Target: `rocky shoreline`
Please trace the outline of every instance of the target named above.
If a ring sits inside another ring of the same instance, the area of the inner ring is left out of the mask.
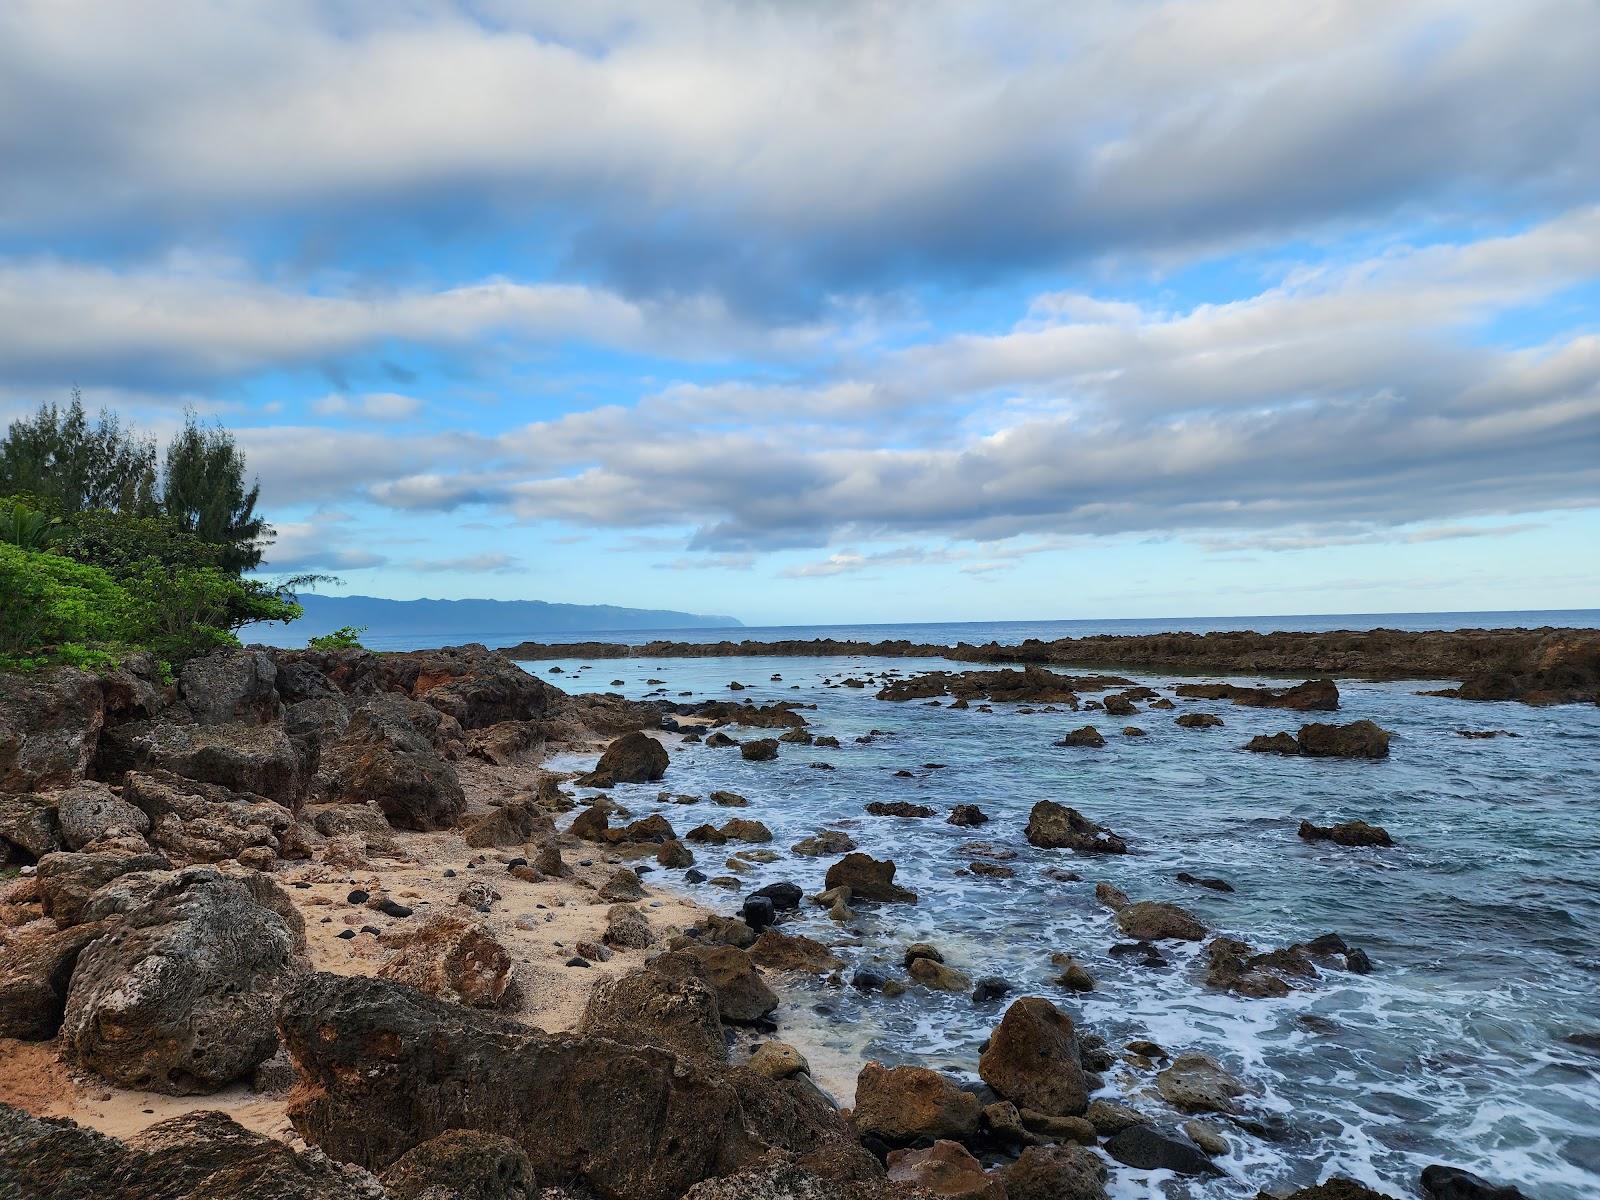
[[[1211,1118],[1231,1116],[1246,1086],[1204,1055],[1138,1042],[1115,1050],[1043,996],[1008,997],[1005,980],[969,980],[928,943],[905,948],[905,977],[922,987],[1010,1001],[972,1069],[981,1087],[920,1067],[862,1064],[848,1111],[812,1082],[803,1047],[776,1041],[787,973],[839,976],[842,963],[823,942],[784,930],[808,898],[788,881],[743,894],[738,861],[771,861],[763,823],[725,813],[680,835],[660,813],[638,819],[607,797],[610,787],[664,780],[676,740],[718,739],[759,763],[785,744],[822,744],[796,706],[626,701],[614,695],[569,695],[478,646],[403,654],[245,650],[193,661],[168,685],[146,661],[101,678],[72,670],[0,678],[0,849],[9,865],[0,903],[0,1195],[31,1197],[447,1197],[630,1200],[873,1200],[877,1197],[1102,1200],[1110,1161],[1208,1178],[1228,1143]],[[1024,699],[1121,715],[1161,696],[1115,677],[1070,677],[1037,670],[883,681],[886,698]],[[1323,969],[1365,970],[1362,952],[1334,938],[1264,952],[1222,936],[1208,943],[1209,985],[1244,996],[1277,996]],[[824,831],[794,853],[829,861],[815,904],[845,922],[855,907],[915,903],[894,870]],[[1211,936],[1185,909],[1100,886],[1095,893],[1136,952]],[[1125,840],[1070,808],[1042,801],[1028,818],[1027,842],[1084,856],[1127,853]],[[695,853],[726,856],[738,913],[715,914],[650,885],[652,871],[694,869]],[[1338,707],[1331,683],[1276,689],[1215,688],[1204,694],[1242,705],[1318,712]],[[1174,1116],[1156,1118],[1103,1094],[1103,1075],[1122,1061],[1144,1064]],[[1291,752],[1372,757],[1372,736],[1348,726],[1305,724]],[[1434,1200],[1517,1195],[1439,1166],[1419,1184]],[[1371,1200],[1383,1193],[1339,1179],[1294,1193],[1295,1200]],[[578,778],[540,765],[556,752],[600,753],[595,768]],[[1378,844],[1376,826],[1302,830],[1347,845]],[[1094,987],[1081,965],[1059,955],[1063,988]],[[906,984],[860,973],[838,985],[889,990]],[[732,725],[784,733],[737,742],[722,731]],[[703,798],[715,808],[742,808],[743,798],[725,790]],[[887,819],[934,815],[908,804],[881,806]],[[949,822],[980,825],[985,815],[966,804]]]
[[[1413,632],[1386,629],[1317,633],[1277,632],[1177,633],[1069,638],[1046,642],[1032,639],[1017,644],[949,645],[898,640],[870,642],[823,639],[782,641],[652,642],[636,645],[603,642],[545,643],[526,641],[499,651],[513,660],[724,657],[834,657],[941,658],[964,662],[1106,669],[1147,669],[1183,673],[1218,673],[1259,676],[1324,676],[1379,679],[1457,679],[1461,685],[1448,693],[1469,700],[1518,700],[1529,704],[1600,703],[1600,629],[1542,628]]]

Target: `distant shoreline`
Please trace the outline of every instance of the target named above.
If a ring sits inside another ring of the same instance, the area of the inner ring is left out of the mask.
[[[527,641],[498,650],[506,657],[523,662],[560,659],[802,657],[942,658],[957,662],[1013,665],[1138,668],[1254,675],[1310,675],[1382,679],[1459,680],[1462,685],[1447,694],[1475,700],[1517,700],[1533,704],[1600,703],[1600,629],[1546,627],[1418,631],[1238,632],[1134,634],[952,645],[895,639],[876,642],[819,638],[769,641],[546,642]]]

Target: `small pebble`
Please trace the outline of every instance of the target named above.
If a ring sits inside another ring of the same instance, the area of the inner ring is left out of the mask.
[[[352,940],[356,935],[355,931],[350,929],[345,929],[338,934],[338,938],[342,940]]]

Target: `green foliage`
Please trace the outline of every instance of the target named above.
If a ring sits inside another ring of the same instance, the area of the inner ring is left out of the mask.
[[[256,582],[243,580],[213,566],[173,572],[154,562],[142,564],[125,579],[125,586],[134,600],[134,628],[139,644],[149,646],[161,660],[176,664],[216,649],[240,645],[233,631],[244,624],[260,621],[292,621],[302,615],[301,606]]]
[[[367,627],[344,626],[327,634],[309,639],[307,649],[322,650],[363,649],[360,638],[366,631]]]
[[[254,511],[259,495],[259,483],[245,488],[245,459],[230,433],[219,425],[204,427],[190,411],[183,429],[166,449],[163,498],[164,511],[203,541],[224,547],[222,566],[237,573],[254,569],[261,562],[263,543],[273,532]]]
[[[23,497],[0,498],[0,541],[28,550],[44,549],[51,545],[59,535],[59,522],[46,513],[29,505]]]
[[[49,502],[58,512],[71,513],[86,508],[109,508],[123,511],[154,512],[157,506],[156,443],[125,430],[116,415],[105,412],[91,425],[75,388],[70,404],[63,410],[52,403],[41,407],[33,418],[14,421],[0,444],[0,494],[29,493]]]
[[[0,641],[0,669],[31,669],[57,661],[94,668],[112,665],[128,651],[135,607],[130,596],[107,572],[52,553],[28,550],[0,541]]]
[[[163,514],[146,516],[106,510],[83,510],[62,519],[52,547],[75,560],[103,568],[122,580],[152,562],[172,571],[224,567],[225,548],[203,541],[175,518]]]

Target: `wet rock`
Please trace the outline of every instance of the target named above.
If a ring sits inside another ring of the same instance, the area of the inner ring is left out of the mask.
[[[1286,688],[1249,687],[1227,684],[1182,684],[1174,689],[1176,696],[1192,699],[1228,699],[1237,706],[1286,709],[1293,711],[1333,711],[1339,709],[1339,691],[1332,679],[1314,679]]]
[[[874,801],[865,805],[865,811],[872,815],[911,818],[926,818],[934,816],[936,810],[930,807],[905,801]]]
[[[1179,871],[1174,877],[1177,881],[1223,893],[1233,893],[1236,889],[1224,879],[1212,877],[1198,877],[1187,871]]]
[[[1235,1110],[1234,1100],[1246,1092],[1245,1085],[1208,1055],[1191,1052],[1179,1056],[1156,1076],[1157,1090],[1167,1102],[1184,1111],[1229,1113]]]
[[[986,1174],[979,1161],[958,1143],[940,1139],[929,1148],[895,1150],[887,1156],[888,1177],[891,1182],[922,1189],[934,1196],[960,1200],[1006,1200],[1007,1190],[999,1177]]]
[[[1202,1151],[1213,1157],[1225,1155],[1230,1151],[1230,1144],[1213,1125],[1197,1120],[1183,1122],[1182,1130]]]
[[[895,1147],[930,1139],[948,1139],[961,1142],[971,1139],[978,1129],[981,1106],[978,1098],[935,1071],[915,1066],[886,1067],[871,1060],[859,1072],[856,1088],[856,1102],[851,1119],[859,1134],[877,1138]]]
[[[740,753],[742,758],[747,761],[758,762],[770,761],[778,758],[779,744],[776,738],[760,738],[743,743],[740,747]]]
[[[568,831],[573,836],[583,840],[601,842],[609,841],[608,813],[605,807],[595,804],[587,808],[574,819]]]
[[[987,1003],[1002,998],[1012,991],[1010,982],[1000,976],[984,976],[977,980],[970,996],[974,1003]]]
[[[381,1182],[391,1200],[519,1200],[535,1200],[541,1194],[533,1167],[524,1150],[514,1141],[504,1136],[468,1129],[450,1130],[410,1150],[382,1173]]]
[[[1008,1200],[1105,1200],[1107,1172],[1104,1163],[1094,1152],[1078,1146],[1037,1146],[1026,1149],[1016,1161],[1008,1165],[1002,1173]]]
[[[127,773],[122,798],[147,818],[150,841],[178,864],[192,864],[237,859],[253,850],[266,850],[272,857],[294,855],[293,846],[285,844],[296,821],[292,813],[280,804],[259,795],[237,793],[220,785],[189,781],[169,772],[159,771]]]
[[[1039,997],[1024,997],[1011,1004],[979,1060],[979,1076],[1001,1096],[1023,1109],[1031,1109],[1052,1116],[1074,1116],[1083,1114],[1088,1104],[1088,1085],[1080,1063],[1076,1034],[1071,1019],[1047,1000]]]
[[[1336,1176],[1320,1184],[1297,1190],[1287,1196],[1284,1200],[1396,1200],[1393,1196],[1373,1190],[1365,1185],[1350,1179]]]
[[[852,898],[890,902],[917,902],[916,893],[893,884],[897,865],[891,860],[877,860],[864,853],[852,852],[830,866],[825,874],[825,888],[849,887]]]
[[[1219,1170],[1200,1147],[1179,1131],[1162,1128],[1151,1124],[1133,1125],[1112,1136],[1104,1145],[1105,1152],[1118,1162],[1142,1170],[1170,1170],[1179,1175],[1191,1176],[1221,1174]]]
[[[606,788],[622,783],[655,782],[663,777],[669,764],[668,752],[660,742],[641,731],[636,730],[616,739],[608,745],[593,771],[578,780],[579,785]]]
[[[771,830],[761,821],[743,818],[730,818],[717,830],[724,840],[733,840],[751,843],[767,843],[773,840]]]
[[[1374,846],[1379,847],[1392,847],[1394,843],[1387,831],[1380,826],[1372,825],[1362,819],[1335,824],[1331,826],[1319,826],[1308,820],[1302,820],[1298,828],[1298,836],[1304,840],[1317,841],[1327,840],[1339,845],[1350,847]]]
[[[614,843],[646,843],[661,844],[676,839],[676,833],[666,818],[659,814],[653,814],[648,817],[633,821],[619,829],[608,829],[604,840]]]
[[[768,969],[821,974],[843,967],[843,961],[822,943],[800,935],[788,935],[769,929],[761,934],[748,951],[753,962]]]
[[[1069,731],[1055,745],[1065,747],[1080,747],[1101,748],[1106,744],[1104,736],[1092,725],[1086,725],[1075,730]]]
[[[1126,716],[1138,714],[1139,710],[1136,704],[1127,696],[1113,693],[1105,696],[1102,703],[1105,712],[1112,716]]]
[[[1329,757],[1375,759],[1388,757],[1390,734],[1370,720],[1359,720],[1348,724],[1340,725],[1314,723],[1301,726],[1297,739],[1301,754],[1310,757]]]
[[[1433,1164],[1422,1169],[1420,1180],[1423,1195],[1430,1200],[1527,1200],[1523,1193],[1515,1186],[1495,1184],[1463,1169],[1440,1164]]]
[[[720,731],[715,731],[706,737],[704,745],[714,748],[720,748],[736,746],[741,744],[728,735]]]
[[[1085,993],[1093,991],[1095,987],[1095,981],[1087,969],[1070,955],[1062,953],[1056,953],[1051,956],[1052,963],[1059,971],[1056,981],[1058,985],[1075,992]]]
[[[1174,940],[1185,941],[1201,941],[1207,934],[1203,924],[1191,914],[1177,905],[1166,902],[1142,901],[1125,905],[1116,912],[1116,922],[1120,930],[1128,936],[1144,941]]]
[[[693,854],[683,843],[674,838],[661,843],[656,854],[656,861],[662,866],[673,869],[687,868],[693,865],[695,861]]]
[[[789,848],[793,853],[808,857],[826,857],[846,853],[856,848],[856,843],[848,834],[837,830],[822,830],[815,834],[801,840]]]
[[[501,806],[489,814],[463,822],[463,835],[468,846],[476,848],[511,847],[553,836],[556,830],[548,814],[531,801],[520,801]]]
[[[1013,868],[989,862],[973,861],[968,864],[967,870],[972,874],[984,877],[1006,879],[1014,877],[1017,873]]]
[[[1025,833],[1029,843],[1042,848],[1065,848],[1088,854],[1123,854],[1128,850],[1125,841],[1106,828],[1091,821],[1076,809],[1047,800],[1036,803],[1031,810]]]
[[[119,927],[93,942],[82,951],[72,976],[61,1033],[62,1054],[118,1085],[179,1094],[213,1091],[248,1074],[277,1048],[272,1019],[278,999],[302,969],[295,956],[297,939],[282,916],[259,903],[248,886],[207,866],[121,878],[118,887],[96,895],[85,910],[90,917],[121,915]]]
[[[1141,738],[1146,736],[1146,731],[1139,727],[1130,725],[1124,727],[1122,732],[1125,737],[1136,738]]]
[[[726,807],[748,807],[749,801],[740,794],[724,790],[718,790],[710,793],[708,798],[715,804]]]
[[[909,962],[907,968],[909,976],[915,981],[933,989],[956,993],[964,993],[972,986],[969,978],[964,974],[931,957],[917,957]]]
[[[1243,748],[1248,751],[1258,753],[1270,753],[1288,756],[1300,755],[1299,744],[1292,733],[1280,732],[1269,735],[1255,735]]]
[[[947,823],[960,827],[974,827],[979,826],[987,822],[989,818],[977,805],[969,804],[959,804],[953,807],[947,819]]]
[[[1114,912],[1119,911],[1129,906],[1131,902],[1127,895],[1121,890],[1108,882],[1102,881],[1095,885],[1095,897],[1098,902]]]
[[[670,976],[652,968],[597,983],[590,993],[578,1030],[583,1034],[608,1038],[627,1045],[655,1046],[697,1060],[721,1062],[727,1055],[716,991],[702,979],[690,975]]]
[[[37,1041],[54,1037],[61,1025],[70,979],[83,949],[112,928],[110,922],[96,922],[59,929],[50,927],[0,931],[0,1037]]]
[[[512,957],[491,932],[475,922],[438,913],[384,934],[380,942],[393,953],[379,970],[379,977],[412,986],[430,995],[478,1007],[491,1008],[501,1005],[511,980]]]
[[[690,946],[650,959],[650,968],[670,977],[693,977],[707,983],[716,994],[722,1020],[732,1023],[759,1022],[778,1007],[778,997],[765,982],[747,952],[730,946]]]
[[[1206,946],[1209,963],[1206,985],[1251,998],[1269,998],[1286,996],[1293,988],[1270,969],[1270,962],[1265,956],[1257,955],[1248,944],[1236,939],[1216,938]]]
[[[775,1080],[787,1079],[799,1074],[809,1074],[809,1063],[796,1047],[777,1041],[768,1041],[760,1044],[755,1050],[748,1063],[749,1069],[767,1078]]]
[[[1151,1122],[1149,1117],[1130,1106],[1106,1099],[1095,1099],[1090,1102],[1085,1115],[1099,1134],[1109,1136],[1136,1125]]]
[[[430,998],[382,980],[318,974],[296,989],[281,1009],[281,1032],[305,1084],[290,1102],[289,1117],[300,1135],[335,1157],[378,1169],[449,1129],[470,1128],[510,1137],[522,1147],[539,1178],[572,1181],[605,1198],[677,1200],[701,1180],[733,1173],[773,1153],[815,1156],[839,1170],[876,1171],[842,1119],[821,1098],[790,1081],[775,1083],[747,1070],[732,1070],[649,1047],[629,1047],[606,1038],[544,1034],[513,1021]]]
[[[1219,727],[1224,724],[1221,718],[1209,713],[1189,713],[1181,715],[1175,719],[1175,724],[1181,728],[1198,729]]]

